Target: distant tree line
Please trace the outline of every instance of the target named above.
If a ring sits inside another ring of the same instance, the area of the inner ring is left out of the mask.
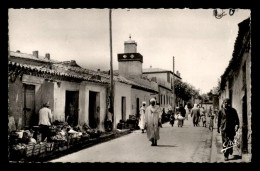
[[[199,90],[195,89],[195,87],[188,83],[180,81],[181,80],[176,79],[174,82],[174,86],[175,90],[176,98],[177,101],[182,100],[184,100],[186,102],[190,101],[193,98],[198,98],[199,96]]]

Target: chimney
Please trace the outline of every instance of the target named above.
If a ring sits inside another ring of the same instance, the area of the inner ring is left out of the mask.
[[[50,54],[48,53],[45,54],[45,59],[51,60],[50,59]]]
[[[180,74],[179,71],[176,71],[176,73],[180,78]]]
[[[33,51],[33,56],[36,56],[34,57],[39,58],[38,53],[38,51]]]

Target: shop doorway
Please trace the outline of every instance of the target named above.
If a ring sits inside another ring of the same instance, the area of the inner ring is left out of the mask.
[[[79,91],[66,91],[65,104],[65,115],[66,121],[67,121],[69,125],[74,126],[76,126],[78,123],[78,119],[79,103]]]
[[[30,85],[24,84],[24,116],[23,118],[24,122],[24,126],[29,128],[35,125],[38,125],[38,118],[35,113],[35,85]]]
[[[122,97],[121,102],[121,106],[122,112],[121,110],[122,116],[122,120],[125,121],[126,121],[126,97]]]
[[[139,117],[139,98],[136,98],[136,116]]]
[[[100,116],[100,94],[99,92],[89,91],[89,126],[92,128],[97,128],[99,126]]]

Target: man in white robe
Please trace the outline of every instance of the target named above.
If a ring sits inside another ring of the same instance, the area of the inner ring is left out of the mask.
[[[150,101],[150,105],[146,108],[145,115],[145,123],[147,126],[147,138],[153,143],[150,145],[155,146],[157,146],[157,140],[161,139],[160,138],[159,133],[159,122],[161,125],[161,111],[159,106],[157,104],[156,106],[156,101],[153,97]]]
[[[139,124],[138,125],[142,131],[142,133],[144,133],[145,125],[145,109],[146,103],[144,100],[142,103],[142,108],[141,106],[140,111]]]

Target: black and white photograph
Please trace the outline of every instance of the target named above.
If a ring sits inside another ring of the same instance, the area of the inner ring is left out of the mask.
[[[141,163],[250,163],[252,159],[252,123],[251,34],[251,9],[241,8],[199,8],[195,9],[185,8],[105,8],[101,9],[97,8],[8,8],[8,159],[9,163]]]

